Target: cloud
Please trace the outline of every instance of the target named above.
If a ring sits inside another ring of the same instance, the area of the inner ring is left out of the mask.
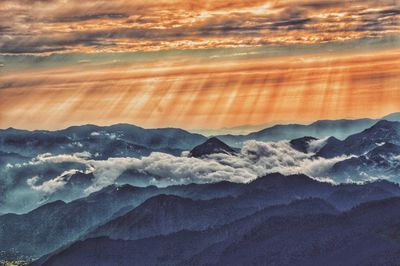
[[[34,158],[30,163],[30,164],[51,163],[71,162],[75,162],[79,163],[81,162],[85,162],[85,159],[89,158],[92,156],[89,152],[83,151],[85,152],[80,152],[72,154],[66,154],[56,155],[54,156],[50,153],[41,154]]]
[[[0,3],[0,12],[5,15],[0,18],[0,44],[0,53],[42,53],[116,50],[120,51],[135,50],[162,50],[182,47],[195,49],[236,46],[234,47],[261,45],[267,43],[310,43],[342,40],[343,38],[352,39],[398,33],[398,4],[392,0],[375,1],[371,0],[357,1],[350,1],[345,4],[341,1],[311,1],[307,0],[295,1],[237,1],[233,3],[224,0],[216,1],[185,1],[167,0],[154,3],[147,1],[129,1],[119,0],[111,1],[99,0],[87,1],[69,0],[63,1],[59,0],[49,1],[5,0]]]
[[[51,194],[53,193],[64,186],[72,175],[79,171],[80,170],[72,169],[62,173],[62,174],[50,180],[46,181],[39,185],[37,185],[38,180],[39,182],[39,177],[35,176],[27,180],[27,184],[34,190],[45,193],[46,194]]]
[[[124,13],[97,13],[95,14],[87,15],[73,16],[61,17],[57,18],[55,22],[76,22],[83,21],[100,19],[102,18],[113,19],[128,18],[129,16],[128,14]]]
[[[343,156],[330,159],[320,158],[314,158],[312,153],[306,154],[293,149],[288,141],[274,142],[247,141],[238,155],[220,154],[214,154],[204,158],[186,157],[184,153],[181,157],[159,152],[154,152],[146,157],[138,158],[110,158],[106,160],[91,160],[89,153],[83,153],[68,155],[44,155],[36,157],[35,162],[78,162],[86,165],[86,173],[92,173],[95,177],[91,186],[86,189],[87,194],[93,192],[113,183],[124,172],[130,168],[149,176],[148,185],[164,186],[178,184],[219,182],[224,180],[244,183],[273,172],[279,172],[285,175],[303,173],[319,180],[333,182],[325,173],[336,163],[349,157]],[[67,172],[49,181],[45,182],[41,186],[36,185],[37,179],[33,178],[28,182],[33,189],[49,193],[63,186],[68,180]]]
[[[326,138],[314,140],[309,142],[308,150],[307,151],[311,153],[317,153],[321,148],[325,146],[329,137],[326,137]]]

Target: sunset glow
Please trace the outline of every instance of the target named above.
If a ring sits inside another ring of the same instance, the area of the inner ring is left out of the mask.
[[[313,0],[293,1],[183,1],[163,0],[151,5],[148,1],[115,1],[7,0],[0,3],[0,12],[7,15],[0,17],[0,128],[13,127],[33,129],[42,128],[54,129],[76,124],[108,124],[127,122],[147,127],[218,128],[249,124],[260,124],[282,122],[308,122],[319,119],[333,119],[341,117],[378,117],[400,109],[400,86],[399,5],[397,1],[317,1]]]

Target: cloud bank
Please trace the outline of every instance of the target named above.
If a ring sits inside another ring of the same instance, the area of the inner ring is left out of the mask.
[[[183,155],[179,157],[159,152],[154,152],[146,157],[138,158],[110,158],[106,160],[95,160],[89,159],[89,154],[85,153],[52,156],[48,154],[39,156],[33,160],[34,164],[46,163],[77,162],[86,165],[86,173],[93,173],[94,177],[93,183],[86,189],[86,193],[91,193],[115,182],[118,177],[127,170],[133,170],[149,176],[148,185],[165,186],[169,185],[195,183],[205,183],[223,181],[228,181],[245,183],[269,173],[278,172],[286,175],[302,173],[319,180],[333,182],[325,173],[336,163],[349,157],[343,156],[330,159],[312,157],[313,153],[302,153],[292,148],[288,141],[274,142],[247,141],[244,145],[239,155],[215,154],[202,158],[194,158]],[[52,193],[66,184],[70,175],[74,173],[74,169],[64,173],[53,179],[40,184],[38,178],[34,177],[28,180],[28,184],[32,189],[46,193]]]

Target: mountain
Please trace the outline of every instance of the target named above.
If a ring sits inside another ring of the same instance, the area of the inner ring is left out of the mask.
[[[57,201],[46,204],[28,213],[19,215],[13,214],[7,214],[0,216],[0,246],[2,251],[17,250],[26,255],[37,256],[51,251],[70,241],[74,240],[90,228],[111,218],[114,213],[127,206],[135,206],[154,194],[156,188],[148,188],[144,189],[127,186],[118,187],[110,186],[101,191],[91,194],[90,196],[67,203],[61,201]]]
[[[301,152],[306,153],[309,151],[310,147],[310,142],[317,140],[317,138],[307,136],[305,137],[294,139],[289,142],[292,148],[293,148]]]
[[[195,146],[203,142],[207,139],[202,135],[190,133],[181,129],[172,128],[146,129],[132,125],[126,124],[118,124],[110,126],[98,126],[92,125],[74,126],[63,130],[53,131],[38,130],[34,131],[20,130],[11,128],[0,131],[0,150],[7,152],[15,152],[23,156],[32,157],[45,153],[60,154],[67,153],[67,154],[84,151],[89,152],[93,155],[97,154],[97,158],[120,157],[130,156],[134,157],[149,155],[152,151],[160,151],[175,154],[179,154],[184,150],[189,150]]]
[[[162,252],[167,264],[174,264],[170,260],[178,259],[187,254],[176,255],[182,250],[185,249],[190,253],[201,251],[200,247],[213,244],[218,239],[222,239],[227,236],[243,232],[245,228],[247,229],[257,221],[263,220],[278,215],[292,215],[300,213],[338,213],[333,207],[320,200],[314,199],[305,199],[307,200],[293,202],[288,205],[280,205],[266,208],[257,213],[237,220],[231,223],[226,223],[226,227],[220,227],[210,228],[206,230],[196,231],[183,230],[179,232],[163,236],[156,236],[137,241],[142,248],[138,249],[133,246],[134,241],[117,239],[113,240],[103,237],[92,238],[79,241],[70,247],[76,250],[75,245],[79,250],[81,247],[81,243],[89,243],[89,249],[90,249],[94,241],[98,242],[100,249],[107,248],[106,255],[113,254],[124,256],[122,260],[117,262],[125,264],[132,258],[126,252],[131,249],[132,254],[136,251],[140,251],[134,255],[139,255],[144,250],[153,247],[155,253]],[[61,263],[58,258],[64,256],[60,254],[69,253],[70,248],[68,247],[64,250],[55,251],[57,259],[54,263],[50,254],[50,259],[43,263],[40,259],[35,265],[45,265],[55,263]],[[162,263],[162,259],[142,254],[142,259],[135,261],[139,264],[144,265],[154,265],[153,259],[157,259],[158,264]],[[170,257],[164,247],[170,240],[170,236],[172,236],[173,246],[170,246]],[[89,260],[88,261],[84,254],[79,260],[73,259],[73,262],[86,261],[91,265],[96,262]],[[106,264],[112,262],[100,256],[97,262]],[[205,238],[201,235],[212,233],[217,237]],[[88,249],[88,255],[93,252]],[[122,251],[121,253],[116,250]]]
[[[195,147],[190,151],[189,156],[199,158],[208,155],[217,153],[234,154],[237,152],[234,149],[227,145],[216,137],[212,137],[203,143]]]
[[[0,212],[4,213],[11,212],[23,213],[31,210],[44,203],[56,200],[70,201],[83,196],[91,181],[96,180],[93,175],[80,175],[79,182],[75,182],[75,174],[87,172],[88,165],[82,160],[72,160],[73,162],[52,161],[48,162],[39,158],[27,156],[32,153],[30,147],[36,147],[34,152],[64,152],[72,157],[76,156],[72,152],[82,152],[87,149],[94,153],[88,160],[98,160],[105,159],[109,156],[123,157],[138,156],[138,150],[142,154],[152,152],[154,149],[127,142],[134,139],[136,130],[147,130],[128,125],[121,124],[108,127],[88,126],[73,127],[59,131],[36,131],[27,133],[27,139],[34,138],[16,145],[11,151],[1,151],[0,164],[0,191],[3,195],[0,199]],[[369,128],[350,136],[343,140],[332,137],[325,139],[317,139],[310,136],[290,140],[291,147],[301,152],[310,153],[316,152],[315,156],[310,155],[310,160],[316,160],[320,157],[329,158],[346,155],[351,157],[341,160],[327,170],[326,175],[339,182],[358,181],[389,178],[398,182],[399,161],[394,147],[399,146],[400,133],[399,126],[400,122],[394,122],[382,120]],[[130,184],[136,186],[145,186],[154,181],[161,182],[162,175],[151,174],[133,169],[123,170],[116,178],[117,184]],[[191,156],[200,158],[215,153],[221,153],[236,154],[236,149],[229,146],[216,138],[209,138],[191,150]],[[14,135],[20,136],[19,130],[9,129],[0,132],[0,139],[9,143],[19,143]],[[44,185],[48,186],[57,181],[66,183],[50,193],[46,193]],[[67,145],[52,143],[52,139],[67,139],[71,142]],[[174,150],[167,148],[163,148],[159,145],[160,150],[181,153],[181,150]],[[166,134],[172,135],[173,129],[159,129]],[[139,141],[143,141],[149,137],[138,136]],[[18,154],[22,150],[27,150],[26,155]],[[175,130],[178,135],[183,134],[180,130]],[[189,139],[196,138],[187,133]],[[49,140],[45,140],[47,135],[52,136]],[[71,143],[78,143],[83,147],[76,145]]]
[[[86,173],[79,171],[71,174],[65,174],[70,176],[64,179],[69,181],[63,186],[51,194],[47,195],[43,197],[42,201],[50,202],[56,200],[63,200],[68,202],[76,199],[80,198],[86,194],[85,190],[91,186],[95,177],[93,173]]]
[[[337,186],[335,190],[326,200],[331,203],[332,203],[340,210],[346,210],[365,202],[384,199],[397,196],[400,196],[400,189],[399,185],[389,182],[385,180],[379,180],[375,182],[368,182],[361,185],[357,184],[341,184]]]
[[[391,143],[396,145],[400,145],[400,122],[395,122],[391,121],[381,120],[369,128],[366,129],[359,133],[354,134],[349,136],[342,141],[332,138],[328,138],[326,145],[317,152],[317,156],[329,158],[345,154],[350,155],[362,155],[372,150],[377,147],[386,143]]]
[[[208,228],[228,223],[251,214],[265,207],[280,204],[287,204],[294,200],[313,197],[322,197],[326,196],[329,190],[332,190],[332,186],[313,181],[305,176],[284,176],[277,174],[263,177],[252,182],[238,187],[237,191],[226,197],[206,200],[195,200],[171,195],[160,195],[149,199],[139,206],[131,211],[97,228],[84,237],[86,238],[91,237],[106,236],[115,239],[121,239],[130,240],[166,234],[183,230],[204,230]]]
[[[221,140],[234,147],[240,147],[244,142],[249,140],[266,141],[273,141],[297,139],[305,136],[309,136],[320,139],[331,136],[341,139],[365,129],[375,124],[378,120],[372,119],[361,119],[349,120],[343,119],[341,120],[319,120],[308,125],[295,124],[283,125],[277,125],[255,132],[245,135],[222,135],[216,136]]]
[[[225,182],[206,184],[193,184],[158,188],[154,186],[146,187],[134,187],[130,185],[114,186],[109,186],[84,198],[78,199],[67,203],[59,201],[46,204],[28,213],[19,215],[13,214],[5,214],[0,216],[0,252],[7,252],[15,250],[26,256],[40,256],[53,251],[71,242],[86,236],[105,236],[121,239],[135,239],[160,235],[185,230],[207,230],[212,227],[217,227],[252,214],[264,208],[277,205],[287,204],[293,201],[310,198],[318,198],[327,202],[336,208],[341,210],[348,209],[363,202],[377,199],[377,193],[369,193],[370,187],[374,186],[384,192],[378,194],[379,199],[400,195],[400,188],[386,183],[375,182],[357,187],[360,193],[349,193],[343,201],[336,201],[334,197],[341,190],[350,189],[351,184],[344,184],[343,187],[316,181],[304,175],[296,175],[286,176],[276,173],[259,178],[249,183],[243,184]]]
[[[110,239],[106,237],[91,238],[77,242],[37,261],[34,265],[67,265],[85,263],[85,265],[129,265],[133,262],[142,265],[257,265],[263,264],[274,265],[336,265],[339,259],[341,265],[396,265],[400,263],[400,239],[398,234],[400,214],[397,210],[400,208],[400,198],[390,198],[382,200],[365,203],[347,212],[339,213],[331,206],[322,200],[308,199],[266,208],[254,214],[221,226],[200,231],[186,230],[167,235],[135,240]]]
[[[198,185],[194,184],[186,186],[174,186],[166,188],[158,188],[154,186],[144,187],[134,187],[130,185],[125,185],[119,186],[113,185],[106,187],[99,191],[95,192],[84,198],[78,199],[68,203],[58,201],[46,204],[34,210],[24,214],[5,214],[0,216],[0,252],[8,252],[13,250],[17,250],[21,253],[27,256],[39,256],[49,252],[69,242],[78,238],[90,229],[96,227],[112,218],[116,215],[119,216],[129,211],[151,197],[163,194],[173,194],[185,197],[190,197],[194,199],[208,199],[233,195],[240,194],[239,187],[242,185],[226,182],[222,183]],[[55,204],[61,208],[54,208]],[[82,177],[80,173],[77,179]]]
[[[350,136],[343,141],[347,153],[359,155],[369,151],[375,148],[381,144],[390,143],[400,145],[400,122],[396,122],[381,120],[375,124],[371,127],[359,133]]]
[[[0,212],[16,212],[21,213],[29,211],[37,207],[39,204],[47,201],[47,195],[40,193],[32,188],[28,183],[29,178],[33,184],[35,179],[40,184],[59,176],[69,176],[73,172],[77,171],[85,173],[86,167],[83,163],[76,162],[43,163],[39,164],[32,163],[30,159],[24,157],[13,164],[10,160],[7,164],[0,165],[0,191],[1,195],[0,200]],[[53,200],[57,199],[68,200],[68,198],[58,197],[54,197]],[[77,198],[73,195],[70,195],[70,198]],[[74,187],[74,190],[83,188]]]
[[[279,123],[269,123],[270,124],[247,125],[243,125],[231,127],[218,128],[214,129],[191,129],[191,132],[195,132],[207,136],[231,136],[246,135],[251,133],[260,131]],[[393,121],[400,121],[400,112],[389,114],[381,118],[377,119],[369,119],[372,121],[384,120]],[[352,133],[356,133],[353,131],[348,134],[335,131],[331,134],[325,135],[327,136],[333,135],[338,138],[343,139]],[[360,131],[366,128],[361,128],[359,128],[359,132]],[[327,121],[326,119],[321,121]],[[368,128],[371,125],[367,125]],[[335,120],[330,120],[333,121]],[[285,122],[280,122],[281,123]]]
[[[126,124],[119,124],[110,126],[103,126],[87,125],[70,127],[66,129],[55,131],[38,130],[34,131],[20,130],[11,128],[0,131],[0,194],[0,212],[16,212],[21,213],[29,211],[38,206],[38,203],[44,203],[50,200],[59,200],[69,201],[82,196],[81,192],[88,187],[87,183],[77,182],[69,183],[75,180],[68,177],[73,171],[85,172],[87,165],[76,160],[75,154],[84,153],[92,160],[106,160],[112,157],[141,157],[150,155],[154,151],[162,152],[179,156],[185,150],[189,150],[207,140],[204,136],[173,128],[148,129]],[[67,183],[66,187],[52,195],[36,189],[32,185],[38,186],[53,179],[60,180]],[[51,161],[42,160],[43,155],[65,155],[72,158],[73,162]],[[88,176],[85,180],[92,180],[92,177]],[[134,185],[144,185],[139,182]],[[123,176],[118,181],[124,180]]]
[[[202,230],[224,224],[252,213],[258,210],[261,202],[257,204],[242,206],[241,202],[231,197],[218,199],[206,200],[194,200],[171,195],[163,195],[163,194],[149,199],[139,206],[131,211],[97,228],[84,237],[91,238],[99,236],[107,236],[113,239],[124,239],[131,240],[166,234],[183,230]]]
[[[396,145],[389,142],[385,142],[385,143],[380,145],[371,151],[367,153],[367,157],[376,161],[383,162],[386,158],[400,155],[400,145]]]
[[[203,135],[213,137],[211,136],[225,135],[229,134],[234,135],[241,135],[248,134],[252,132],[259,131],[269,126],[271,126],[271,122],[266,124],[250,125],[243,125],[231,127],[227,127],[211,129],[192,129],[190,130],[191,132],[198,133]]]
[[[400,112],[398,113],[393,113],[385,116],[379,119],[371,119],[367,118],[357,119],[322,120],[319,120],[307,125],[299,124],[276,125],[269,127],[244,135],[225,134],[215,136],[229,145],[235,147],[241,147],[244,142],[249,140],[266,141],[272,141],[289,140],[301,138],[305,136],[313,137],[318,139],[322,139],[328,137],[334,137],[337,139],[344,139],[350,135],[355,134],[370,127],[381,120],[396,121],[400,121]]]
[[[400,145],[396,145],[391,143],[385,143],[385,144],[378,146],[372,150],[365,154],[357,157],[352,157],[337,163],[330,169],[328,174],[336,180],[341,182],[345,182],[349,180],[360,181],[367,179],[390,179],[397,182],[400,182],[399,172],[400,174]]]
[[[74,140],[78,140],[89,136],[106,137],[113,139],[119,139],[126,142],[158,150],[167,149],[188,150],[206,140],[206,137],[199,134],[194,134],[181,129],[173,128],[145,129],[134,125],[126,124],[115,124],[117,125],[103,126],[104,127],[89,125],[76,127],[72,127],[59,131],[58,132],[69,137]]]
[[[400,112],[395,112],[397,113],[392,113],[383,117],[382,120],[393,121],[400,121]]]

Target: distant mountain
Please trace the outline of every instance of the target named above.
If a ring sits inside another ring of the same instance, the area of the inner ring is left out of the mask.
[[[377,147],[386,143],[391,143],[396,145],[400,145],[400,122],[395,122],[391,121],[381,120],[369,128],[366,129],[359,133],[351,135],[342,141],[338,140],[334,138],[329,138],[325,146],[318,151],[317,155],[322,157],[329,158],[345,154],[350,155],[362,155],[372,150]]]
[[[190,156],[201,158],[208,155],[217,153],[236,154],[238,150],[226,144],[217,138],[207,138],[176,129],[160,129],[148,130],[125,124],[121,124],[108,127],[101,127],[90,125],[69,128],[59,131],[23,131],[12,129],[0,131],[0,146],[8,151],[0,151],[0,191],[2,195],[0,199],[0,213],[13,212],[24,213],[44,203],[55,200],[70,201],[82,196],[94,178],[89,175],[80,175],[79,182],[75,182],[75,175],[70,172],[85,173],[87,165],[81,162],[64,162],[34,163],[32,158],[35,154],[56,153],[70,154],[75,152],[90,151],[92,160],[101,160],[110,157],[131,157],[147,155],[156,150],[180,155],[182,151],[175,147],[190,147]],[[332,137],[318,140],[311,136],[301,137],[290,141],[291,147],[299,151],[307,153],[317,153],[310,159],[315,159],[319,157],[330,158],[343,155],[356,156],[339,161],[326,173],[335,180],[341,182],[391,178],[395,181],[399,181],[398,173],[400,168],[397,158],[398,154],[388,153],[389,145],[400,146],[400,122],[381,120],[370,127],[358,133],[349,136],[343,140]],[[153,180],[161,180],[162,176],[151,175],[134,169],[129,169],[122,172],[115,181],[118,184],[131,184],[137,186],[146,186]],[[64,186],[51,193],[44,193],[39,186],[57,177],[64,182]],[[140,140],[153,148],[132,143]],[[375,151],[375,155],[367,153]],[[317,125],[323,122],[317,122],[313,125]],[[167,148],[171,144],[174,148]],[[338,123],[330,121],[334,125]],[[176,133],[177,137],[172,136]]]
[[[399,172],[400,174],[400,145],[395,145],[391,143],[386,143],[379,146],[365,154],[357,157],[353,157],[336,163],[329,171],[329,175],[338,181],[343,182],[350,180],[357,181],[361,180],[383,178],[392,180],[398,182],[400,181]]]
[[[102,126],[104,127],[90,125],[77,127],[72,127],[59,131],[61,133],[66,135],[75,140],[90,136],[105,136],[111,138],[119,139],[126,142],[144,146],[149,148],[158,150],[167,149],[188,150],[206,140],[206,137],[199,134],[194,134],[178,128],[169,128],[145,129],[134,125],[126,124],[117,124],[110,126]]]
[[[397,113],[394,113],[387,115],[382,118],[383,120],[394,121],[400,121],[400,112],[395,112]]]
[[[400,240],[399,236],[400,204],[400,198],[389,198],[382,200],[365,203],[345,213],[339,213],[331,206],[322,200],[316,200],[312,199],[296,201],[288,205],[268,207],[252,215],[218,227],[200,231],[187,230],[163,236],[134,240],[120,240],[103,237],[88,239],[76,242],[69,246],[37,261],[34,265],[67,265],[85,263],[85,265],[107,265],[111,264],[126,265],[131,265],[132,261],[141,265],[257,265],[265,264],[272,265],[337,265],[339,259],[341,265],[396,265],[400,263]]]
[[[283,125],[277,125],[246,135],[222,135],[216,136],[229,145],[236,147],[240,147],[244,142],[249,140],[266,141],[273,141],[297,139],[306,136],[310,136],[316,138],[323,138],[331,136],[341,139],[365,129],[371,126],[378,121],[374,119],[361,119],[349,120],[344,119],[340,120],[320,120],[308,125],[295,124]]]
[[[234,149],[227,145],[216,137],[212,137],[203,143],[195,147],[190,151],[189,156],[199,158],[208,155],[217,153],[234,154],[237,152]]]
[[[229,134],[217,135],[218,138],[228,144],[234,147],[240,147],[244,142],[249,140],[268,141],[272,141],[289,140],[301,138],[305,136],[308,136],[320,139],[328,137],[334,137],[338,139],[344,139],[350,135],[357,133],[370,127],[381,120],[396,121],[400,121],[400,112],[390,114],[379,119],[371,119],[367,118],[359,119],[350,119],[328,120],[319,120],[307,125],[299,124],[288,124],[276,125],[269,127],[244,135],[237,135]]]
[[[147,155],[154,151],[160,151],[173,154],[179,154],[184,150],[189,150],[195,146],[204,142],[207,138],[201,135],[190,133],[181,129],[170,128],[152,129],[146,129],[132,125],[126,124],[118,124],[110,126],[97,126],[93,125],[75,126],[63,130],[55,131],[47,131],[41,130],[33,131],[19,130],[10,128],[4,130],[0,130],[0,150],[7,152],[15,152],[21,155],[31,157],[44,153],[60,154],[87,151],[93,155],[97,154],[97,158],[120,157],[128,156],[135,157]]]
[[[148,129],[126,124],[118,124],[110,126],[103,126],[87,125],[70,127],[66,129],[55,131],[38,130],[34,131],[20,130],[11,128],[0,131],[0,195],[0,212],[7,212],[11,211],[21,213],[31,210],[38,206],[38,202],[46,202],[59,199],[68,201],[82,196],[82,192],[89,184],[80,182],[71,182],[75,179],[66,177],[71,171],[77,170],[84,173],[87,167],[83,163],[59,162],[33,163],[38,155],[49,154],[53,155],[66,154],[71,155],[84,152],[89,153],[90,159],[97,160],[106,160],[111,157],[138,157],[147,156],[156,151],[172,154],[178,156],[185,150],[189,150],[207,140],[204,136],[173,128]],[[37,180],[38,185],[57,177],[68,181],[66,187],[54,194],[49,196],[34,190],[27,184],[29,179]],[[87,176],[85,182],[94,179]],[[123,181],[123,176],[117,181]],[[134,185],[143,185],[138,182]]]
[[[230,134],[235,135],[242,135],[261,130],[269,126],[271,126],[271,122],[267,124],[249,125],[243,125],[231,127],[218,128],[214,129],[192,129],[189,131],[201,134],[207,136],[214,136]]]
[[[359,133],[351,135],[347,138],[343,142],[348,153],[357,154],[362,154],[369,151],[378,146],[385,143],[390,143],[400,145],[400,122],[396,122],[381,120],[371,127]]]

